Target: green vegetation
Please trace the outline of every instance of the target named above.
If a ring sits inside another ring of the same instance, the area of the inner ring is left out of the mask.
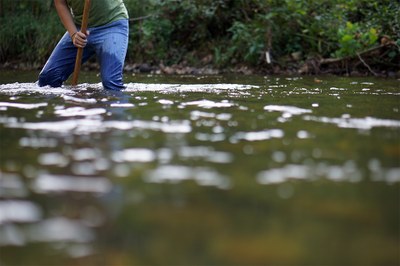
[[[396,0],[371,1],[367,0],[181,0],[124,0],[131,16],[130,43],[127,61],[133,63],[146,63],[152,65],[168,65],[179,64],[197,66],[209,65],[219,68],[246,66],[260,68],[270,68],[266,61],[266,53],[270,53],[274,65],[284,69],[299,66],[312,58],[356,58],[359,54],[379,46],[383,38],[391,44],[369,63],[383,63],[384,67],[398,70],[400,53],[400,2]],[[0,63],[20,61],[36,64],[43,64],[64,31],[54,9],[52,1],[44,0],[30,0],[8,1],[0,0]]]

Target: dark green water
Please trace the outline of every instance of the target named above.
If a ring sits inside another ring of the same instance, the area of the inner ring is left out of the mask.
[[[400,229],[400,81],[391,79],[322,77],[200,76],[165,77],[161,76],[126,76],[127,90],[118,94],[104,91],[94,73],[81,73],[81,85],[77,88],[38,88],[34,83],[36,72],[1,72],[0,77],[0,265],[364,265],[399,265]]]

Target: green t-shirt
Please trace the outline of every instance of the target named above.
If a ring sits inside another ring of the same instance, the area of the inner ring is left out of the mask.
[[[100,26],[119,20],[128,18],[128,13],[126,8],[122,0],[92,0],[90,9],[89,16],[88,27],[95,27]],[[83,12],[85,0],[67,0],[67,3],[71,10],[74,18],[74,22],[78,25],[81,25],[82,21]]]

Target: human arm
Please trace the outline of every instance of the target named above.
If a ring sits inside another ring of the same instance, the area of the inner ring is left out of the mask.
[[[86,46],[87,42],[87,38],[88,32],[87,33],[83,33],[77,29],[77,28],[73,20],[73,18],[70,10],[67,4],[66,0],[54,0],[55,7],[62,23],[70,35],[74,45],[79,48],[82,48]]]

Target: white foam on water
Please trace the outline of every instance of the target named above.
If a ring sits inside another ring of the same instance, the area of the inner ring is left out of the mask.
[[[36,122],[38,123],[31,122],[21,123],[13,121],[5,126],[12,128],[20,128],[32,130],[40,130],[54,132],[65,133],[74,132],[83,134],[85,133],[104,132],[111,129],[128,130],[136,128],[139,129],[147,129],[165,132],[176,133],[187,133],[191,132],[191,127],[188,123],[182,122],[163,123],[151,121],[105,121],[90,119],[73,119],[75,120],[70,120],[46,122]]]
[[[65,100],[80,103],[87,103],[92,104],[98,101],[92,98],[86,99],[75,97],[77,92],[86,91],[88,87],[94,90],[103,91],[108,91],[103,88],[101,83],[96,83],[92,84],[84,83],[74,87],[66,85],[55,88],[49,86],[39,87],[37,83],[18,83],[0,84],[0,94],[13,95],[29,94],[52,95],[61,95]],[[254,88],[258,88],[260,86],[239,84],[168,84],[146,83],[129,83],[125,84],[126,88],[121,92],[148,92],[171,93],[194,92],[206,92],[213,93],[225,91],[249,90]]]
[[[168,93],[189,92],[215,92],[220,91],[241,90],[247,90],[255,88],[259,88],[259,86],[252,85],[234,84],[159,84],[137,83],[127,83],[125,91],[132,92],[143,91],[147,91]]]
[[[62,87],[54,88],[47,86],[43,87],[39,87],[36,83],[12,83],[10,84],[0,84],[0,94],[13,95],[27,94],[27,93],[31,94],[52,95],[74,95],[76,92],[69,87]]]

